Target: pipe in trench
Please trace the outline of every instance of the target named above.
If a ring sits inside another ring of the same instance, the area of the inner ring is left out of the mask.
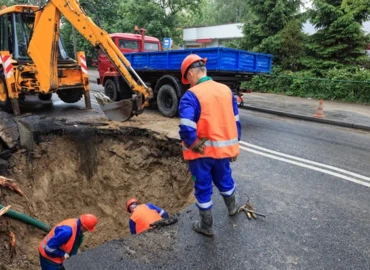
[[[22,222],[33,226],[48,233],[52,228],[51,226],[44,223],[27,215],[13,210],[9,210],[8,212],[3,215]],[[0,210],[5,207],[2,205],[0,205]]]

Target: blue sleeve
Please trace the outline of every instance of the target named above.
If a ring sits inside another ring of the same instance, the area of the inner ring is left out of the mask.
[[[178,109],[180,116],[179,134],[181,139],[188,147],[192,145],[197,139],[197,134],[196,125],[199,119],[200,115],[200,105],[198,100],[194,94],[190,91],[187,91],[180,100],[179,109]]]
[[[132,234],[136,234],[136,226],[135,222],[130,219],[129,221],[130,233]]]
[[[145,204],[151,209],[155,210],[160,214],[162,218],[168,218],[168,213],[166,211],[159,207],[149,203]]]
[[[236,122],[237,132],[238,130],[238,139],[240,142],[241,138],[241,126],[239,113],[238,108],[237,101],[233,93],[233,109]]]
[[[64,251],[59,248],[66,243],[70,238],[72,235],[72,228],[68,226],[63,225],[63,226],[56,227],[54,236],[48,241],[46,246],[45,249],[46,254],[52,257],[64,257],[65,253]]]

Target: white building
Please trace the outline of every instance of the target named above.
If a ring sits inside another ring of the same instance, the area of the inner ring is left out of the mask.
[[[222,46],[222,43],[231,39],[239,38],[243,37],[242,29],[243,23],[231,23],[229,24],[218,25],[212,26],[188,27],[183,29],[183,39],[185,43],[185,49],[188,48],[217,47]]]
[[[192,48],[218,47],[223,45],[223,42],[233,39],[243,38],[242,23],[231,23],[227,24],[217,25],[211,26],[207,26],[189,27],[183,28],[183,39],[185,43],[184,49]],[[314,27],[310,22],[303,23],[303,32],[310,35],[315,33],[316,31]],[[370,33],[370,21],[363,23],[363,29],[367,34]]]

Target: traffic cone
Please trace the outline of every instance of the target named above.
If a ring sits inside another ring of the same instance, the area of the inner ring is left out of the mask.
[[[323,112],[323,100],[320,100],[319,106],[317,110],[316,114],[314,114],[314,117],[317,118],[324,118],[325,116]]]

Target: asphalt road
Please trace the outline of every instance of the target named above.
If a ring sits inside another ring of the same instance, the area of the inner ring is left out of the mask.
[[[64,266],[68,269],[246,269],[370,269],[370,146],[370,133],[284,118],[246,111],[240,111],[243,130],[240,155],[233,167],[233,173],[237,186],[239,202],[244,202],[249,197],[256,211],[266,214],[266,218],[249,221],[243,213],[230,219],[220,196],[214,189],[214,229],[216,236],[212,239],[208,239],[191,231],[191,223],[198,215],[196,208],[191,206],[183,211],[177,224],[168,228],[109,242],[95,249],[89,250],[69,259]]]

